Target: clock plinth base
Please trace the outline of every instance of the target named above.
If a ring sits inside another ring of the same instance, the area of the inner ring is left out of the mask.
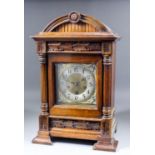
[[[118,141],[114,139],[109,138],[107,139],[107,138],[102,140],[96,141],[98,142],[94,144],[93,149],[96,150],[100,150],[112,152],[116,152],[117,144],[118,146]]]
[[[39,131],[37,136],[32,140],[32,143],[41,144],[51,145],[52,143],[51,139],[49,135],[49,131]]]

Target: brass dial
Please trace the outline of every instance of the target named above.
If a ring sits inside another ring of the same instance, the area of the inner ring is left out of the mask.
[[[63,64],[58,67],[58,90],[58,99],[61,100],[66,103],[83,103],[94,104],[96,101],[95,95],[96,91],[95,83],[95,74],[96,68],[94,64]]]

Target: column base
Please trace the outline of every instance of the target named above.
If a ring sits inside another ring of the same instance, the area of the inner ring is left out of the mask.
[[[51,145],[52,143],[49,133],[49,131],[38,131],[38,135],[32,140],[32,143],[41,144]]]
[[[96,141],[98,142],[94,144],[93,149],[96,150],[101,150],[105,151],[116,152],[117,144],[118,146],[118,141],[114,139],[111,139],[110,142],[106,142],[108,141],[104,139],[98,141]]]

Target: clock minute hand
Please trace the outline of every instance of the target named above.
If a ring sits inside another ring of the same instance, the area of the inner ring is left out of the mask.
[[[73,85],[75,85],[75,82],[69,82]]]
[[[80,82],[81,81],[76,81],[78,82],[70,82],[71,84],[75,86],[79,86]]]

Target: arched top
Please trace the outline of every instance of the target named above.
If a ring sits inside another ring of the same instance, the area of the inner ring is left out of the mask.
[[[95,19],[93,17],[84,15],[77,12],[72,12],[67,15],[63,16],[62,16],[49,23],[43,30],[43,32],[107,32],[112,33],[111,29],[109,27]]]

